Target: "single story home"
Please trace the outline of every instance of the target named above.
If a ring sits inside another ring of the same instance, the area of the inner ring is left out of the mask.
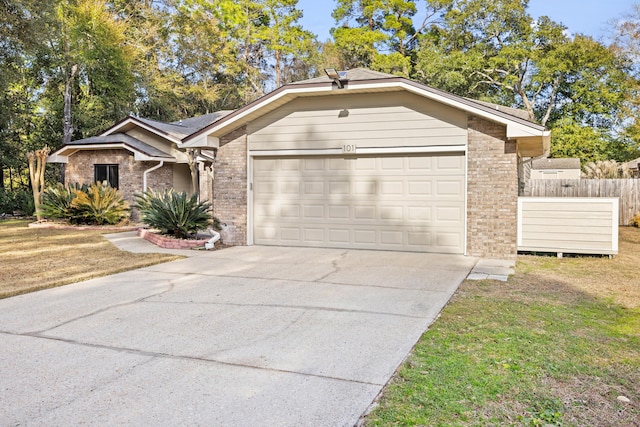
[[[270,245],[392,250],[465,254],[485,257],[515,259],[517,251],[518,166],[526,159],[548,154],[551,134],[545,128],[522,117],[509,108],[470,100],[402,78],[365,69],[353,69],[283,86],[234,112],[223,112],[168,124],[130,117],[96,137],[74,142],[52,154],[51,161],[65,162],[67,181],[92,181],[110,173],[103,165],[118,165],[118,183],[127,195],[147,187],[187,189],[189,180],[185,152],[189,149],[200,149],[199,163],[201,196],[212,200],[214,213],[224,224],[223,239],[230,245]]]
[[[533,179],[581,179],[581,166],[579,158],[544,158],[533,160],[532,162],[530,178]]]

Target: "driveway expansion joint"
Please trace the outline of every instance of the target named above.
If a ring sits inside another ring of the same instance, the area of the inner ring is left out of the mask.
[[[60,327],[74,322],[80,320],[89,318],[116,308],[132,305],[143,302],[149,298],[160,296],[173,290],[175,286],[170,280],[167,289],[133,300],[111,305],[71,319],[66,320],[53,326],[39,330],[34,331],[30,331],[24,334],[35,336],[42,333],[48,332]]]
[[[283,308],[288,309],[321,311],[345,313],[349,313],[373,315],[388,316],[412,319],[417,319],[421,320],[426,319],[430,319],[433,317],[427,316],[421,316],[387,312],[341,308],[337,308],[318,306],[290,305],[274,304],[262,304],[240,303],[226,302],[204,301],[200,302],[192,301],[143,301],[144,303],[153,304],[171,304],[194,305],[213,305],[224,306],[247,307]]]
[[[327,375],[323,375],[275,368],[264,367],[241,363],[236,363],[218,360],[212,358],[193,356],[179,355],[145,350],[127,347],[121,347],[92,343],[88,343],[76,340],[59,337],[50,336],[38,333],[17,333],[0,331],[8,335],[26,337],[49,340],[68,344],[97,349],[109,350],[117,352],[124,352],[141,356],[150,357],[150,359],[135,365],[132,368],[151,362],[154,359],[162,359],[183,360],[243,368],[262,371],[282,373],[330,380],[349,383],[380,387],[385,385],[382,383],[376,383],[368,381],[363,381]]]

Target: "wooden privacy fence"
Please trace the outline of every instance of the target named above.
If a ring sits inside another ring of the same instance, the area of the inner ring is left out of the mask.
[[[636,214],[640,213],[640,179],[586,179],[572,180],[568,179],[560,180],[549,179],[547,180],[529,180],[525,186],[524,195],[534,197],[619,197],[619,225],[629,225],[631,220]]]

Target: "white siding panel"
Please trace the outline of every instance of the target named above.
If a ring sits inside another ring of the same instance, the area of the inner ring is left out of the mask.
[[[518,201],[518,250],[523,251],[558,252],[598,254],[616,254],[618,250],[618,198],[547,198],[521,197]]]
[[[464,146],[467,140],[466,115],[458,110],[404,92],[386,94],[383,98],[377,94],[368,94],[316,97],[312,99],[298,99],[248,124],[248,143],[250,151],[341,148],[344,144],[353,144],[362,148],[373,148],[403,146]]]

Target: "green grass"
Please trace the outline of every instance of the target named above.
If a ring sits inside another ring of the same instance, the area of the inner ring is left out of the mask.
[[[581,278],[605,260],[584,257],[567,261],[552,258],[526,257],[519,261],[517,274],[507,283],[488,281],[464,283],[442,315],[418,343],[413,353],[385,390],[377,408],[367,419],[367,425],[476,426],[504,425],[545,426],[640,426],[640,309],[636,304],[618,305],[613,297],[604,297],[593,292],[591,283],[585,284]],[[632,257],[607,260],[607,267],[616,271],[615,264],[633,262]],[[575,274],[567,276],[560,274],[563,262],[572,264]],[[630,285],[612,275],[609,280],[619,280],[620,290]],[[627,396],[632,403],[619,402],[617,396]],[[617,265],[621,276],[625,275],[624,265]],[[531,268],[536,262],[546,266]]]

